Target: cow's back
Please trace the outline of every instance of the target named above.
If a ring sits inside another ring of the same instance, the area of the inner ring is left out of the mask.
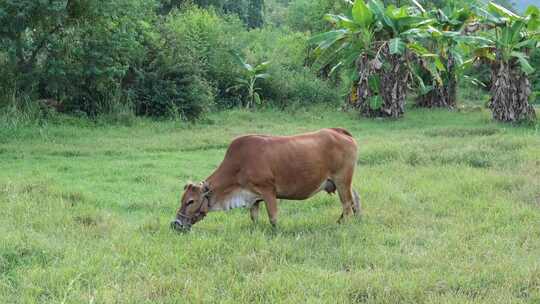
[[[356,144],[350,133],[343,129],[324,129],[319,131],[295,136],[278,136],[248,135],[236,138],[229,147],[224,160],[218,170],[223,172],[223,176],[234,178],[236,182],[243,187],[252,187],[274,185],[278,197],[292,199],[303,199],[309,197],[312,193],[317,191],[322,184],[336,172],[346,166],[354,168],[356,160]]]

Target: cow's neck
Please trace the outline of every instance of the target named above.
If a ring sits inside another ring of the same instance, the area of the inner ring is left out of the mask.
[[[245,207],[250,207],[255,202],[256,198],[251,192],[242,189],[235,184],[220,182],[211,176],[206,181],[212,191],[208,198],[209,200],[209,207],[210,211],[225,211],[231,209]]]
[[[210,211],[225,210],[223,204],[226,199],[227,194],[231,191],[231,185],[225,181],[230,179],[216,177],[216,172],[209,177],[205,181],[208,185],[211,191],[211,193],[208,198],[209,198],[209,203]]]

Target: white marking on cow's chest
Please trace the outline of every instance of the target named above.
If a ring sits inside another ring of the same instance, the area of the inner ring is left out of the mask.
[[[244,207],[250,208],[256,201],[261,199],[253,192],[246,190],[242,189],[234,192],[225,199],[218,204],[212,209],[213,211],[222,210],[227,210],[237,208],[246,208]]]

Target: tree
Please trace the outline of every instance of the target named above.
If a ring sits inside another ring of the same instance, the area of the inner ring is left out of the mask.
[[[362,0],[356,0],[347,14],[333,15],[326,15],[326,19],[332,22],[337,29],[314,36],[311,41],[317,45],[315,52],[323,66],[329,64],[333,65],[331,73],[342,67],[354,71],[354,84],[349,99],[351,104],[364,116],[382,116],[396,118],[403,115],[408,81],[410,77],[411,44],[415,41],[419,33],[418,29],[426,23],[426,18],[422,16],[422,8],[418,3],[416,7],[407,6],[397,7],[391,5],[386,8],[380,0],[370,1],[368,5]]]
[[[54,0],[46,1],[24,0],[3,0],[0,4],[0,40],[2,46],[16,64],[18,77],[17,82],[23,90],[29,89],[34,80],[32,76],[40,56],[44,54],[49,43],[61,35],[78,22],[84,21],[92,18],[96,10],[100,5],[100,1],[80,0]]]
[[[492,2],[487,5],[487,10],[479,9],[484,18],[485,22],[494,28],[486,33],[487,42],[476,48],[475,53],[476,58],[489,62],[491,66],[491,98],[489,104],[494,119],[503,122],[514,122],[536,118],[535,110],[529,101],[531,94],[531,84],[528,76],[535,71],[529,62],[529,56],[540,47],[540,9],[534,6],[529,7],[523,17]]]
[[[248,21],[247,23],[250,28],[257,28],[262,27],[262,26],[264,22],[263,18],[264,4],[264,0],[250,0],[249,2],[248,15]]]
[[[465,37],[468,23],[473,19],[473,12],[465,5],[461,3],[461,8],[451,4],[441,9],[435,9],[428,12],[426,16],[432,19],[431,26],[424,31],[425,38],[422,42],[426,49],[419,45],[415,44],[415,50],[418,54],[420,70],[418,79],[420,91],[417,101],[417,106],[431,108],[435,107],[454,108],[456,105],[456,98],[458,83],[458,75],[462,70],[464,62],[460,43],[472,42],[476,41],[475,37]]]
[[[258,28],[263,26],[264,22],[264,0],[184,0],[159,0],[159,5],[158,10],[160,14],[165,15],[169,14],[173,9],[182,7],[188,4],[194,4],[203,8],[213,7],[219,12],[223,14],[229,14],[236,15],[250,28]]]

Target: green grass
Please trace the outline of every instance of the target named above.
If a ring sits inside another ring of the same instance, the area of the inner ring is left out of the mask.
[[[216,303],[286,302],[291,303],[540,303],[540,135],[538,127],[512,127],[491,122],[487,112],[411,111],[400,121],[368,120],[327,108],[285,113],[268,110],[258,113],[232,111],[215,114],[199,125],[137,120],[130,126],[110,126],[76,120],[14,129],[0,137],[0,303]],[[188,234],[173,233],[168,225],[174,214],[183,185],[190,180],[199,181],[211,173],[221,161],[228,143],[235,136],[247,133],[290,134],[314,130],[323,127],[344,127],[350,130],[360,143],[359,166],[353,183],[362,195],[365,215],[362,220],[354,219],[343,225],[335,224],[341,212],[338,197],[321,194],[305,202],[281,202],[278,231],[271,230],[265,215],[256,226],[251,223],[246,209],[211,214]]]

